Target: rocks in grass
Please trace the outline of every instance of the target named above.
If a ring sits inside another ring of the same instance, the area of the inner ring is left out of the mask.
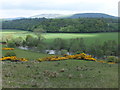
[[[51,72],[47,70],[46,69],[43,73],[44,76],[46,76],[54,78],[58,76],[60,74],[56,72],[57,71]]]
[[[87,67],[87,65],[84,65],[84,67]]]
[[[78,66],[76,66],[76,70],[79,71],[82,69]]]
[[[38,87],[38,83],[34,83],[30,86],[34,87]]]
[[[49,78],[50,77],[54,78],[58,76],[58,73],[56,72],[52,72],[49,74]]]
[[[5,77],[10,77],[14,75],[10,72],[6,74],[5,73]]]
[[[16,65],[12,66],[15,67],[16,67]]]
[[[63,68],[59,71],[61,72],[65,72],[65,69]]]
[[[101,73],[101,71],[98,71],[98,73]]]
[[[32,67],[30,65],[26,65],[27,69],[28,68]]]
[[[43,71],[44,76],[45,74],[49,74],[51,72],[48,70],[44,70],[46,71]]]
[[[61,63],[57,63],[53,66],[59,66],[60,64]]]
[[[72,79],[73,75],[72,77],[72,74],[69,74],[68,77],[70,79]]]
[[[79,77],[82,78],[83,78],[83,74],[80,74]]]

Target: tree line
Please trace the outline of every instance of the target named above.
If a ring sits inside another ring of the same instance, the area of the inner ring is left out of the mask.
[[[54,19],[38,18],[30,18],[26,19],[22,19],[9,21],[3,21],[2,25],[2,29],[18,29],[30,31],[34,31],[34,29],[41,28],[44,32],[53,33],[88,33],[105,32],[114,32],[118,31],[118,21],[117,19],[103,18],[86,18],[70,19]]]

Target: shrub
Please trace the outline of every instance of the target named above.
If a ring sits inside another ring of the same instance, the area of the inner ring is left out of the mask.
[[[107,58],[107,62],[113,62],[117,63],[120,62],[120,59],[119,61],[118,57],[114,56],[108,56]]]
[[[66,50],[61,50],[61,55],[67,54],[68,51]]]
[[[16,47],[15,43],[13,42],[8,42],[7,45],[8,47],[12,47],[12,48]]]
[[[15,56],[17,55],[13,52],[8,52],[4,55],[6,56],[4,57]]]
[[[74,53],[72,54],[76,54],[85,53],[83,51],[77,51]]]

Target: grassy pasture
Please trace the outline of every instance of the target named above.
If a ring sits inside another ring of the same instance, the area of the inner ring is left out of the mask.
[[[92,61],[78,60],[70,59],[72,60],[54,61],[35,62],[33,61],[37,61],[34,59],[45,57],[50,55],[46,54],[43,54],[30,51],[23,50],[19,49],[16,48],[14,51],[17,55],[17,57],[24,57],[29,59],[29,61],[27,62],[14,62],[6,61],[2,62],[2,76],[3,84],[2,82],[3,88],[117,88],[118,86],[118,64],[113,64],[101,63]],[[7,51],[8,53],[8,50],[3,50],[3,54],[4,56]]]
[[[3,62],[2,72],[3,74],[3,87],[8,88],[21,88],[19,87],[26,88],[66,88],[117,88],[118,86],[118,65],[116,64],[112,64],[112,65],[95,62],[91,61],[75,60],[66,60],[64,61],[60,61],[42,62],[8,62],[10,61]],[[79,70],[78,70],[77,67],[83,68]],[[65,71],[60,71],[63,70]]]
[[[40,58],[49,56],[49,54],[44,54],[36,52],[35,52],[28,50],[20,50],[22,49],[15,48],[15,50],[2,50],[2,56],[3,56],[8,52],[16,52],[14,53],[18,56],[16,57],[21,57],[19,58],[23,57],[33,61],[34,60],[38,58]]]
[[[66,40],[74,38],[84,38],[86,43],[89,44],[90,44],[97,40],[98,41],[100,42],[98,43],[102,43],[103,41],[110,40],[114,40],[118,41],[118,33],[116,32],[111,32],[109,33],[46,33],[42,35],[45,37],[45,40],[46,38],[45,42],[50,43],[56,38],[61,38]],[[5,38],[6,36],[11,37],[9,36],[14,37],[18,37],[19,36],[25,38],[26,35],[29,35],[36,36],[31,32],[19,30],[2,30],[4,31],[0,32],[1,35],[2,33],[2,37]]]

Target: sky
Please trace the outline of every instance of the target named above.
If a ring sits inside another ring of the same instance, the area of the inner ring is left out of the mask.
[[[115,16],[118,16],[118,4],[119,0],[1,0],[0,3],[0,18],[7,18],[24,17],[28,17],[41,14],[67,14],[84,13],[103,13]]]

